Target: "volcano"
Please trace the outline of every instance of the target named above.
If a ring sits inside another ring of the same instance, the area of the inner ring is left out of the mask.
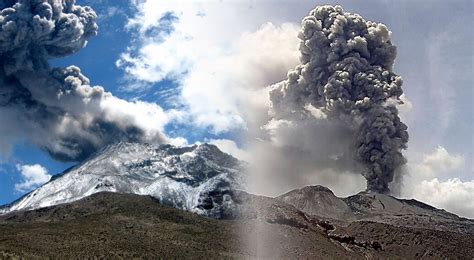
[[[0,258],[72,258],[80,256],[87,258],[164,258],[234,258],[309,259],[442,258],[471,259],[474,255],[474,221],[431,206],[416,200],[400,199],[389,195],[370,192],[363,192],[344,198],[337,197],[330,189],[317,185],[293,190],[274,198],[245,193],[245,184],[247,164],[221,151],[215,145],[205,144],[182,147],[121,142],[106,147],[79,164],[54,177],[47,183],[16,201],[1,208],[0,221]]]
[[[244,168],[244,163],[221,151],[216,146],[209,144],[203,144],[184,147],[178,147],[170,145],[156,145],[121,142],[106,147],[79,164],[58,175],[53,176],[49,182],[10,204],[0,209],[0,215],[15,211],[37,209],[76,201],[99,192],[110,192],[141,195],[149,195],[159,200],[162,204],[215,218],[224,217],[232,211],[232,202],[231,191],[242,187],[242,179]]]

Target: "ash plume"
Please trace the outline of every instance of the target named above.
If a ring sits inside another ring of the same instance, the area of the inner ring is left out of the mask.
[[[162,142],[167,139],[158,128],[148,127],[138,124],[133,116],[116,108],[128,102],[112,96],[101,87],[91,86],[88,79],[81,72],[79,68],[72,66],[65,68],[51,68],[47,60],[74,54],[86,45],[88,39],[97,34],[96,14],[91,8],[76,5],[74,0],[9,0],[0,2],[0,115],[2,119],[1,134],[7,139],[16,138],[31,141],[56,159],[67,161],[82,160],[105,145],[122,140],[131,141],[147,141]],[[3,149],[9,144],[1,143]]]
[[[300,41],[301,63],[288,73],[288,79],[274,86],[270,94],[272,108],[271,110],[274,120],[296,121],[315,120],[325,121],[332,126],[341,126],[346,130],[343,138],[350,137],[350,156],[364,168],[362,174],[367,179],[367,190],[383,193],[389,193],[389,185],[393,180],[399,169],[406,162],[401,150],[406,149],[408,138],[407,127],[400,119],[396,105],[401,102],[400,97],[403,93],[402,87],[402,78],[393,72],[393,66],[396,55],[396,47],[392,44],[389,31],[385,25],[364,20],[360,15],[347,13],[339,6],[320,6],[311,11],[309,15],[303,19],[302,28],[299,34]],[[318,139],[317,132],[313,138]]]

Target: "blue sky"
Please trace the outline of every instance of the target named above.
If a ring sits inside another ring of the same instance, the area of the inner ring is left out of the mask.
[[[125,30],[125,25],[127,21],[127,14],[133,13],[133,6],[126,1],[81,1],[92,6],[101,16],[99,22],[101,27],[99,35],[95,37],[88,43],[88,47],[83,49],[79,54],[60,59],[53,60],[51,64],[55,67],[65,67],[71,65],[75,65],[80,67],[83,73],[89,77],[94,85],[99,85],[104,86],[110,91],[123,98],[133,98],[132,94],[119,91],[121,85],[126,84],[123,72],[115,66],[115,62],[119,54],[125,50],[131,41],[130,33]],[[76,163],[64,163],[53,160],[49,155],[25,141],[17,143],[11,153],[0,166],[0,205],[8,203],[23,195],[25,192],[15,191],[15,184],[22,182],[21,174],[16,166],[17,164],[26,165],[30,165],[39,164],[45,167],[51,175],[58,174]],[[112,5],[120,9],[121,14],[108,17],[108,10]],[[159,97],[151,95],[142,95],[150,99],[158,99]]]
[[[144,83],[147,87],[139,91],[130,92],[123,89],[135,81],[126,76],[123,70],[115,65],[121,53],[125,52],[127,48],[137,40],[134,30],[130,30],[125,28],[129,18],[137,12],[136,7],[129,0],[103,0],[99,1],[79,0],[78,4],[92,6],[98,15],[99,34],[91,39],[86,47],[77,54],[63,58],[51,60],[51,67],[66,67],[72,65],[80,67],[83,74],[91,80],[91,84],[105,87],[107,91],[122,99],[131,100],[137,99],[158,104],[165,109],[175,106],[162,97],[161,90],[174,89],[179,88],[173,79],[164,79],[159,82]],[[58,174],[77,163],[72,162],[62,163],[54,160],[41,150],[25,141],[16,142],[13,150],[0,163],[0,205],[9,203],[25,194],[25,191],[17,191],[14,185],[22,182],[22,177],[17,165],[41,165],[47,169],[50,175]],[[186,124],[174,123],[166,126],[166,131],[170,137],[176,136],[184,137],[191,143],[209,139],[222,138],[238,139],[235,130],[216,134],[206,128],[195,128]],[[171,31],[171,26],[162,26],[162,31]],[[173,17],[165,17],[170,20]],[[160,33],[156,31],[150,33]]]
[[[474,205],[464,202],[473,198],[473,138],[474,122],[472,66],[473,62],[472,1],[467,0],[443,1],[290,1],[224,1],[177,4],[171,1],[77,0],[77,4],[93,6],[99,16],[99,35],[91,39],[86,48],[72,56],[52,61],[52,66],[77,65],[91,81],[91,85],[100,85],[120,98],[128,100],[137,99],[158,104],[166,110],[177,108],[182,112],[172,123],[166,125],[166,133],[171,137],[184,137],[189,142],[221,140],[222,148],[245,155],[245,144],[240,135],[242,131],[249,131],[262,122],[248,115],[259,115],[265,102],[256,86],[272,84],[284,79],[287,71],[297,63],[295,34],[302,18],[317,4],[341,4],[346,11],[359,13],[368,20],[385,23],[392,32],[392,40],[399,50],[394,70],[405,79],[403,87],[408,101],[402,110],[402,119],[409,125],[410,142],[406,153],[411,171],[408,181],[416,184],[407,194],[440,206],[468,204],[467,208],[453,210],[474,210]],[[9,203],[23,194],[14,188],[23,178],[16,165],[43,165],[51,175],[59,173],[73,164],[56,162],[37,148],[24,141],[15,145],[9,156],[4,158],[0,167],[0,204]],[[275,44],[270,54],[255,47],[256,42],[267,42]],[[117,61],[124,61],[123,54],[130,54],[133,58],[117,66]],[[434,189],[445,192],[430,196]],[[240,80],[250,86],[238,87]],[[242,106],[242,100],[253,102]],[[255,76],[270,73],[271,77]],[[339,194],[350,192],[340,189]]]
[[[106,86],[109,91],[117,92],[117,96],[121,94],[118,90],[119,86],[124,83],[123,73],[114,65],[118,55],[126,48],[130,41],[130,34],[125,31],[124,28],[127,19],[125,14],[102,19],[101,33],[90,42],[88,47],[83,49],[80,54],[52,61],[52,66],[64,67],[71,65],[76,65],[80,67],[85,75],[89,77],[95,85],[99,85]],[[28,165],[39,164],[44,166],[50,174],[58,174],[75,163],[63,163],[53,160],[49,155],[24,141],[16,144],[11,154],[0,166],[0,205],[8,203],[24,194],[15,190],[15,184],[21,182],[21,175],[16,167],[16,164]],[[110,6],[111,2],[123,11],[128,12],[132,11],[131,6],[128,1],[87,1],[89,5],[95,2],[94,7],[101,11],[106,12]],[[122,96],[127,98],[127,93]]]

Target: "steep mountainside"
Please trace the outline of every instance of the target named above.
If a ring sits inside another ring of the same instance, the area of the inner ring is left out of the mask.
[[[447,225],[454,219],[444,222],[434,219],[430,225],[418,226],[411,221],[417,222],[418,215],[413,215],[409,220],[402,217],[398,218],[395,212],[386,213],[399,220],[397,223],[379,222],[359,219],[352,221],[344,221],[325,218],[303,212],[279,199],[258,196],[242,193],[237,200],[244,223],[244,233],[247,234],[245,242],[257,250],[259,258],[278,259],[370,259],[472,259],[474,255],[474,234],[472,230],[474,224],[472,220],[462,219],[456,216],[459,229],[438,228],[437,225]],[[311,189],[310,195],[316,192],[326,193],[320,197],[325,198],[330,191],[323,187],[307,187],[302,190]],[[342,211],[336,209],[336,216]],[[429,211],[424,213],[433,216]],[[454,218],[455,215],[446,213]],[[313,202],[322,205],[325,203]],[[314,209],[313,205],[307,208]],[[309,196],[303,193],[303,197]]]
[[[162,205],[154,197],[129,194],[107,193],[98,193],[74,202],[30,211],[16,211],[0,217],[0,258],[173,258],[252,259],[256,258],[271,259],[407,259],[421,258],[450,259],[472,259],[474,255],[474,241],[471,234],[414,227],[406,227],[368,221],[355,221],[342,226],[339,222],[304,213],[293,206],[278,199],[248,194],[244,192],[234,191],[233,197],[240,214],[235,220],[217,220]]]
[[[346,198],[338,198],[330,189],[320,186],[311,186],[291,191],[276,198],[252,195],[240,190],[244,186],[245,164],[222,152],[215,146],[206,144],[183,147],[126,143],[118,143],[104,149],[84,162],[55,177],[51,181],[0,210],[0,258],[52,258],[135,258],[229,258],[308,259],[449,258],[474,258],[474,222],[414,200],[405,200],[381,194],[363,192]]]
[[[334,193],[328,188],[321,186],[308,186],[301,189],[293,190],[276,198],[294,206],[300,210],[308,214],[329,218],[340,219],[356,219],[350,207],[342,200],[334,195]]]
[[[147,196],[101,192],[71,203],[24,212],[14,212],[0,217],[0,259],[9,258],[17,259],[21,258],[28,259],[62,259],[89,258],[112,259],[149,258],[185,259],[194,258],[202,259],[217,258],[242,258],[244,254],[240,250],[238,236],[234,233],[237,229],[236,223],[206,218],[192,213],[161,205],[157,199]]]
[[[418,201],[412,200],[398,199],[392,196],[388,195],[366,192],[362,192],[346,198],[340,198],[336,196],[327,188],[320,186],[310,186],[298,189],[289,192],[278,197],[278,199],[294,206],[300,210],[308,214],[340,221],[347,224],[356,221],[365,221],[376,222],[400,226],[434,229],[435,230],[452,231],[474,235],[474,220],[463,218],[443,210],[438,209]]]
[[[105,148],[90,158],[60,175],[54,176],[52,180],[18,200],[0,210],[0,215],[17,210],[30,210],[59,204],[72,202],[99,192],[105,191],[143,195],[150,195],[160,200],[163,204],[217,218],[224,217],[232,211],[232,199],[229,195],[230,190],[241,187],[244,164],[233,157],[222,152],[214,145],[205,144],[186,147],[177,147],[169,145],[153,146],[155,145],[122,142]]]

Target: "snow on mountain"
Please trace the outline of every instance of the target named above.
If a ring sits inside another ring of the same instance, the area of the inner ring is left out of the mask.
[[[80,164],[54,177],[47,183],[16,201],[0,209],[0,214],[5,214],[13,211],[35,209],[75,201],[95,193],[106,191],[121,193],[129,193],[141,195],[149,195],[159,199],[161,203],[207,216],[217,218],[224,217],[233,210],[232,191],[243,186],[243,178],[244,164],[235,158],[220,151],[216,146],[208,144],[195,145],[186,147],[177,147],[170,145],[156,145],[120,142],[105,148]]]

